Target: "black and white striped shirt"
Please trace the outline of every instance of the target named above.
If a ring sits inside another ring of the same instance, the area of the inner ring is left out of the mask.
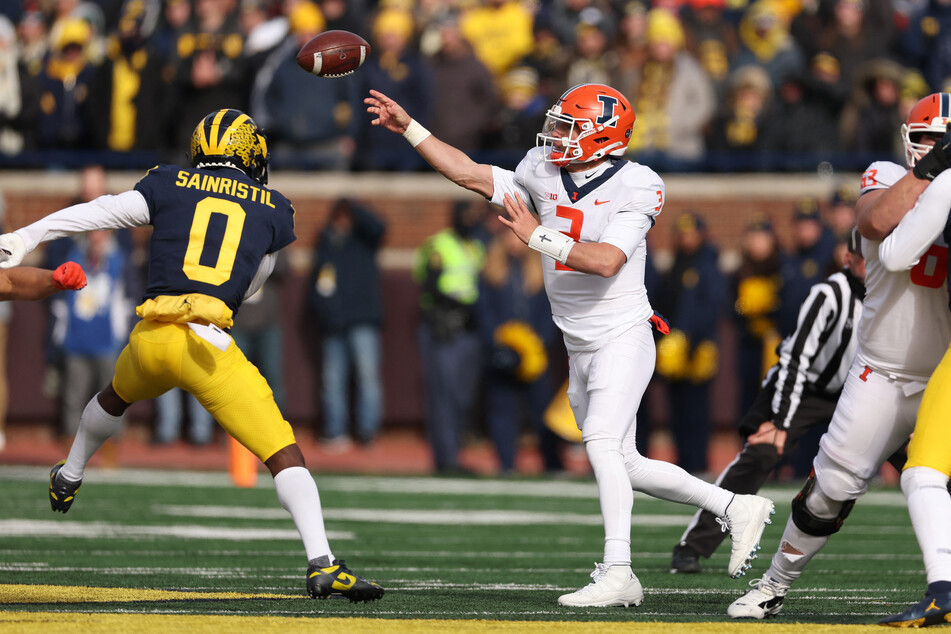
[[[865,292],[863,283],[848,271],[843,270],[814,285],[800,308],[795,332],[783,339],[778,348],[779,362],[770,369],[764,385],[776,374],[776,388],[771,402],[776,427],[788,428],[804,396],[813,393],[834,398],[841,389],[847,376],[858,346],[856,331],[862,312],[862,302]]]

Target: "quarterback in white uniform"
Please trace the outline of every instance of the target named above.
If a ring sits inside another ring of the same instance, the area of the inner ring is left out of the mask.
[[[793,502],[793,510],[770,568],[754,588],[730,606],[727,613],[734,618],[765,618],[780,613],[789,586],[798,579],[807,564],[840,527],[887,457],[902,447],[912,433],[925,386],[951,340],[951,314],[947,307],[947,245],[936,233],[912,260],[898,252],[891,237],[883,241],[863,239],[862,251],[866,261],[866,293],[861,320],[858,327],[858,350],[827,432],[820,439],[820,449],[813,463],[813,473]],[[885,161],[872,163],[862,175],[860,203],[874,200],[910,173],[905,167]],[[915,221],[915,214],[908,214],[898,225],[899,232]],[[922,154],[908,150],[908,164],[913,167]]]
[[[625,152],[635,117],[629,101],[615,89],[595,83],[571,87],[548,111],[543,131],[514,172],[474,162],[461,151],[435,138],[391,99],[373,89],[365,101],[369,113],[378,117],[371,122],[403,135],[434,168],[450,180],[503,206],[508,214],[498,218],[532,248],[543,254],[545,284],[555,321],[563,333],[569,356],[569,399],[597,480],[605,533],[603,563],[596,564],[590,585],[559,598],[559,604],[571,606],[639,606],[644,592],[631,567],[630,540],[631,514],[635,489],[663,499],[695,505],[724,518],[734,544],[727,573],[736,578],[748,569],[774,505],[764,497],[735,494],[695,478],[675,465],[639,456],[635,447],[635,415],[654,368],[655,350],[651,327],[652,312],[644,285],[647,233],[664,204],[665,189],[662,179],[647,167],[615,158]]]

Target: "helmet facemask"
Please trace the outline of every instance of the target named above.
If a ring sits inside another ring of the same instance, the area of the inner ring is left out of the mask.
[[[906,162],[909,168],[914,167],[918,160],[930,151],[934,145],[917,142],[923,135],[928,133],[944,135],[950,120],[945,118],[936,118],[932,124],[916,123],[908,123],[902,124],[901,135],[906,156]]]
[[[901,127],[901,136],[906,156],[906,162],[909,168],[914,167],[919,159],[932,150],[932,144],[921,143],[922,137],[927,134],[942,136],[947,132],[948,125],[951,120],[951,94],[945,93],[934,93],[921,99],[911,108],[906,121]]]
[[[587,84],[570,89],[547,112],[542,131],[536,136],[536,147],[543,148],[543,160],[553,163],[559,167],[596,161],[609,155],[622,156],[626,150],[634,120],[634,116],[629,104],[620,94],[606,86]]]

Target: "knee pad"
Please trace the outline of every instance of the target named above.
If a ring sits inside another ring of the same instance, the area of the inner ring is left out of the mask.
[[[855,461],[841,456],[833,458],[825,447],[821,447],[813,461],[813,470],[817,477],[821,478],[820,489],[828,494],[836,500],[856,499],[862,496],[867,490],[870,479],[878,472],[880,465],[875,466],[854,464]]]
[[[855,499],[842,502],[836,502],[824,495],[820,490],[816,490],[816,477],[813,469],[804,486],[792,502],[792,518],[797,527],[806,534],[819,537],[829,536],[839,531],[842,524],[850,513],[855,503]],[[807,505],[807,499],[810,495],[821,496],[823,502],[830,512],[836,514],[831,518],[818,517]],[[837,512],[831,507],[837,504],[840,506]]]

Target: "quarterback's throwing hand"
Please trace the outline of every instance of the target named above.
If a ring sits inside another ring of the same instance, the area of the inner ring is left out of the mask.
[[[60,290],[80,290],[86,286],[87,282],[85,273],[82,267],[76,262],[69,261],[56,268],[53,274],[53,285]]]
[[[0,268],[11,268],[20,264],[23,260],[27,253],[25,245],[21,237],[14,233],[0,235]]]
[[[508,213],[508,218],[502,215],[497,216],[501,222],[510,229],[527,245],[534,231],[539,225],[538,221],[530,211],[519,193],[515,192],[514,198],[511,194],[505,194],[503,201],[505,209]]]
[[[376,119],[371,120],[372,125],[382,126],[391,131],[402,135],[406,130],[412,119],[400,105],[380,92],[372,89],[369,91],[371,96],[364,99],[369,114],[377,115]]]

